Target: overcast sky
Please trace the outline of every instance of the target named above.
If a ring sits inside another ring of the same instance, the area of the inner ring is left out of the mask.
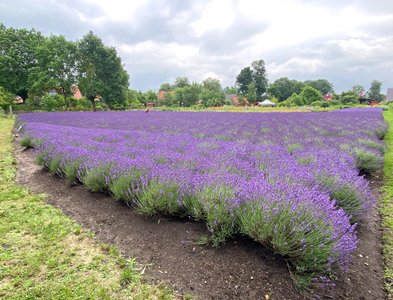
[[[265,60],[270,83],[280,77],[302,80],[323,78],[332,82],[336,91],[340,92],[358,84],[368,89],[373,78],[382,81],[384,94],[387,87],[393,87],[393,0],[346,0],[289,0],[285,1],[241,0],[188,1],[184,0],[133,0],[127,1],[105,0],[66,0],[62,1],[48,0],[0,0],[0,20],[6,27],[25,28],[34,28],[45,34],[64,35],[67,39],[78,40],[90,30],[102,37],[105,44],[115,47],[131,77],[130,86],[135,89],[158,89],[162,82],[173,82],[177,76],[186,76],[191,81],[199,82],[208,77],[219,78],[224,86],[234,85],[237,73],[255,59]]]

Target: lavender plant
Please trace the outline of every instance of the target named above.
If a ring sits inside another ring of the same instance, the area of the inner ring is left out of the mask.
[[[47,113],[20,114],[19,118],[24,124],[25,136],[43,143],[34,145],[38,159],[43,166],[73,182],[82,182],[91,190],[108,192],[118,199],[128,202],[139,212],[146,215],[159,214],[188,216],[205,222],[210,233],[212,243],[216,246],[237,233],[245,234],[283,256],[298,279],[299,286],[304,288],[332,273],[338,267],[346,267],[356,246],[355,223],[364,222],[364,216],[375,201],[365,178],[359,175],[359,171],[373,172],[381,167],[384,147],[381,138],[386,130],[380,109],[350,109],[325,113],[203,113],[143,112]]]

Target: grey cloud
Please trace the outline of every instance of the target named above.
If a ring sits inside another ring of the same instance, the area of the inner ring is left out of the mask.
[[[215,55],[221,54],[224,55],[232,54],[236,52],[241,51],[243,46],[242,43],[243,42],[257,34],[263,32],[269,26],[262,22],[255,22],[249,21],[242,19],[236,19],[230,27],[224,30],[219,30],[211,31],[206,33],[200,38],[201,40],[202,51],[203,51],[208,55],[212,54]]]

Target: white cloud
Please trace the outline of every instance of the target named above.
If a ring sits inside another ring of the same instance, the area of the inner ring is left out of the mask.
[[[227,28],[231,25],[235,18],[235,14],[233,10],[232,5],[230,0],[214,0],[205,5],[196,6],[203,12],[201,18],[191,24],[196,33],[198,37],[209,31],[218,29],[222,30]]]

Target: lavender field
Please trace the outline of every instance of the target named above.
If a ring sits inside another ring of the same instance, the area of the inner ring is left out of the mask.
[[[380,109],[348,109],[340,111],[321,113],[229,113],[121,112],[41,113],[21,114],[18,119],[18,126],[23,132],[22,144],[36,148],[38,161],[52,172],[64,177],[72,183],[82,183],[93,192],[106,192],[127,203],[144,215],[162,214],[189,217],[205,222],[211,235],[211,241],[214,247],[237,234],[248,236],[283,256],[288,262],[302,289],[317,283],[326,283],[335,270],[346,267],[357,244],[356,228],[364,223],[367,213],[376,201],[363,175],[379,170],[383,164],[385,124]]]

